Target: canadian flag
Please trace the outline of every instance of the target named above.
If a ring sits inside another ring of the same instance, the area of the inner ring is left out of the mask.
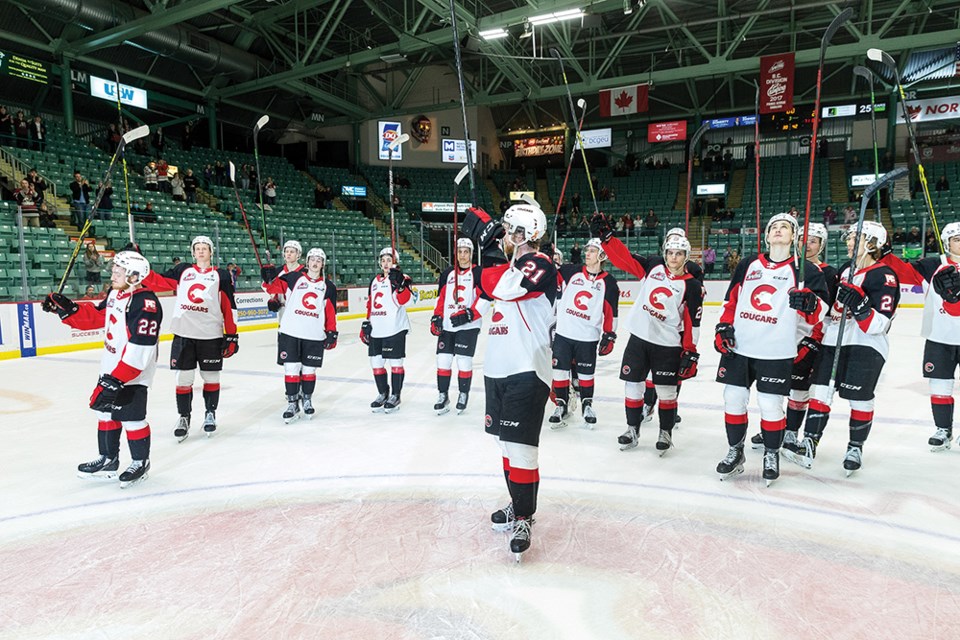
[[[600,116],[605,117],[629,115],[648,111],[648,85],[642,84],[599,91]]]

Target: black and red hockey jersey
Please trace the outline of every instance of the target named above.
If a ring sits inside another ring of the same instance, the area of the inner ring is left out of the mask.
[[[899,280],[891,267],[882,262],[878,262],[855,272],[853,278],[849,278],[849,267],[844,269],[841,275],[841,279],[859,287],[864,293],[870,309],[869,315],[861,320],[855,320],[849,309],[846,310],[847,318],[844,322],[844,331],[841,344],[844,346],[857,345],[870,347],[881,354],[886,360],[889,350],[888,333],[900,299]],[[832,346],[837,344],[841,307],[835,302],[830,309],[829,317],[824,320],[824,344]]]

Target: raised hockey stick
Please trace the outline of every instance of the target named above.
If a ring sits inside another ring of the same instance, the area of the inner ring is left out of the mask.
[[[916,165],[924,196],[925,201],[939,247],[942,259],[945,263],[946,257],[934,208],[932,202],[924,168],[921,161],[912,120],[906,102],[906,98],[896,61],[887,53],[879,49],[872,48],[866,53],[869,59],[883,63],[892,72],[895,77],[900,98],[900,103],[909,137],[913,159]]]
[[[571,117],[574,119],[577,143],[579,146],[593,203],[595,215],[599,213],[596,196],[583,144],[581,130],[576,118],[576,113],[573,100],[561,54],[556,48],[551,48],[550,51],[552,56],[556,58],[560,68],[569,106]]]
[[[259,163],[258,140],[258,135],[260,131],[269,121],[269,115],[263,115],[257,121],[253,129],[254,153],[257,178],[257,185],[258,195],[261,213],[262,235],[264,247],[269,262],[270,259],[270,252],[265,221],[265,211],[263,197],[263,186],[264,182]]]
[[[557,243],[557,220],[561,211],[565,193],[568,184],[573,162],[577,150],[576,144],[571,152],[560,194],[556,207],[554,222],[554,247]],[[581,115],[579,121],[579,127],[582,128],[586,112],[586,101],[582,98],[578,100],[578,105],[581,109]]]
[[[843,24],[853,16],[853,8],[847,7],[836,16],[826,29],[821,39],[816,85],[816,89],[809,157],[807,190],[805,204],[804,225],[802,238],[806,241],[808,236],[814,174],[814,170],[820,115],[821,94],[824,64],[826,51],[832,38]],[[795,263],[798,270],[799,280],[798,287],[802,289],[804,272],[799,249],[795,254]]]
[[[871,124],[872,140],[874,160],[874,172],[875,180],[879,178],[879,164],[877,134],[875,112],[874,74],[870,69],[862,65],[854,66],[853,71],[855,75],[864,78],[868,83],[870,91],[871,101]],[[876,221],[881,223],[881,205],[879,193],[877,193],[876,202]]]
[[[480,203],[477,197],[477,188],[471,151],[470,138],[466,105],[465,88],[457,17],[455,0],[449,0],[449,6],[453,36],[454,55],[457,74],[461,109],[463,121],[468,173],[472,201],[475,207]]]
[[[458,272],[459,268],[458,255],[458,194],[459,186],[463,179],[470,172],[470,164],[463,167],[454,178],[453,209],[453,251],[452,262],[455,280],[454,299],[459,305],[459,281]],[[477,206],[475,202],[473,206]]]
[[[401,134],[392,142],[388,146],[388,176],[389,186],[388,190],[390,203],[390,233],[391,247],[393,254],[395,261],[397,257],[395,231],[395,216],[394,193],[393,164],[393,156],[396,150],[403,144],[409,140],[409,134]],[[467,154],[469,158],[469,148]]]
[[[134,222],[131,209],[129,184],[128,175],[128,169],[125,157],[125,153],[121,156],[123,169],[126,205],[130,243],[135,244],[134,227]],[[118,71],[114,69],[118,116],[118,131],[123,132],[123,124],[119,75]],[[103,189],[107,188],[104,182]]]
[[[909,171],[904,166],[882,175],[864,190],[860,205],[860,212],[857,224],[850,262],[847,272],[847,281],[852,281],[856,272],[863,224],[867,207],[871,199],[876,193],[879,198],[879,191],[904,176]],[[832,404],[840,354],[846,319],[846,309],[838,303],[840,310],[840,319],[838,325],[838,332],[829,385],[829,400],[828,404]]]
[[[248,219],[243,206],[237,186],[235,165],[232,161],[228,161],[228,166],[230,179],[233,183],[233,187],[240,211],[252,245],[258,265],[262,270],[263,264]]]
[[[105,188],[101,188],[91,208],[88,212],[85,222],[76,241],[70,258],[57,288],[57,293],[62,294],[66,282],[76,263],[83,240],[91,227],[95,215],[105,192]],[[122,156],[125,146],[130,142],[150,134],[148,125],[143,125],[124,134],[121,138],[101,181],[104,184],[109,180],[118,157]]]
[[[689,227],[689,223],[691,199],[693,159],[695,154],[700,140],[707,130],[710,128],[709,123],[703,122],[690,140],[687,164],[686,198],[685,209],[685,223],[684,230],[687,234]]]
[[[760,145],[759,122],[759,112],[760,90],[759,85],[755,79],[754,83],[756,88],[755,95],[755,112],[754,135],[755,183],[756,217],[757,239],[757,252],[759,256],[762,252],[762,245],[760,232],[761,224],[761,205],[760,182]]]

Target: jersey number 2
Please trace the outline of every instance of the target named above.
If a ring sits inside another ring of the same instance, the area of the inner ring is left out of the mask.
[[[154,320],[140,319],[138,323],[137,328],[137,332],[139,335],[150,336],[156,336],[158,331],[158,322]]]

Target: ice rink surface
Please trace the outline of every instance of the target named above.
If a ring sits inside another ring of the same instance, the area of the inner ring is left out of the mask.
[[[656,422],[643,425],[640,448],[620,453],[615,439],[625,429],[622,385],[617,376],[626,334],[597,368],[597,429],[542,430],[540,500],[531,548],[518,566],[508,548],[508,535],[490,530],[489,513],[507,502],[498,447],[483,431],[482,336],[471,403],[465,415],[435,416],[436,376],[428,313],[412,313],[402,410],[392,415],[370,414],[375,389],[356,320],[340,323],[341,341],[319,370],[315,419],[283,425],[283,371],[276,365],[275,331],[242,333],[239,353],[225,364],[216,438],[196,434],[203,410],[197,382],[193,435],[180,445],[174,440],[174,377],[166,366],[171,345],[165,341],[147,415],[153,432],[151,477],[132,488],[75,478],[76,464],[96,457],[96,421],[85,405],[97,378],[98,350],[0,362],[0,417],[5,445],[0,450],[0,639],[200,638],[475,639],[835,638],[948,640],[960,638],[960,447],[934,454],[925,443],[933,431],[926,381],[921,376],[920,309],[901,309],[892,327],[892,354],[880,382],[875,420],[861,471],[847,479],[840,463],[847,443],[848,406],[838,398],[812,471],[781,461],[781,479],[768,489],[760,477],[761,453],[747,449],[747,473],[722,483],[713,469],[727,450],[712,334],[719,308],[706,309],[699,376],[683,386],[675,450],[656,456]],[[750,436],[759,429],[758,414],[751,412]],[[130,461],[124,437],[120,470]]]

